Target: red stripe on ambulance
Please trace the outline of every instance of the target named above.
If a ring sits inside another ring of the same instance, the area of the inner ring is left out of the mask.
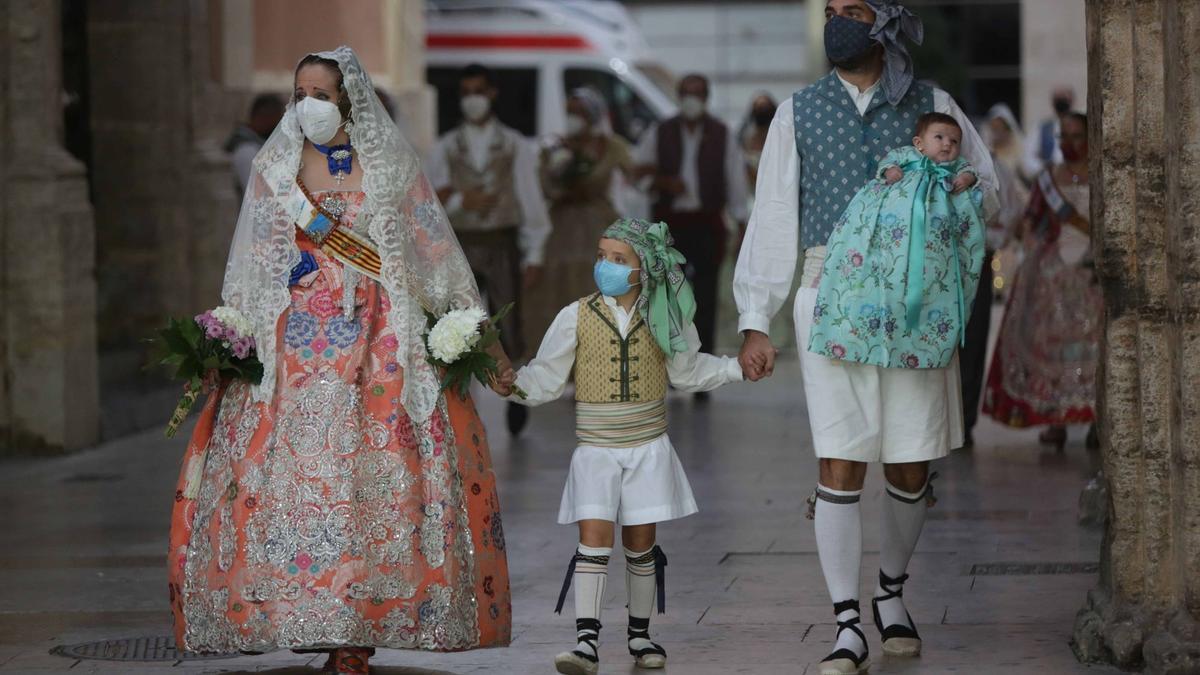
[[[483,48],[500,49],[544,49],[589,50],[594,47],[582,36],[572,35],[523,34],[492,35],[480,34],[428,34],[425,45],[429,48],[443,48],[479,49]]]

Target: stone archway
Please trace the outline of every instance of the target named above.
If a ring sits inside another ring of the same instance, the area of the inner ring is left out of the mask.
[[[1106,319],[1100,400],[1105,474],[1110,487],[1108,528],[1102,552],[1101,580],[1077,618],[1074,648],[1082,661],[1103,661],[1159,673],[1200,673],[1200,436],[1200,3],[1190,0],[1091,0],[1087,2],[1093,234],[1098,274],[1104,287]]]

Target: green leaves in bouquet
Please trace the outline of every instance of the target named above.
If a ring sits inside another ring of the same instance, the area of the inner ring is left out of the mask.
[[[499,342],[500,332],[499,323],[504,320],[514,307],[514,303],[510,302],[504,306],[494,315],[488,320],[488,325],[481,330],[481,336],[477,346],[481,350],[485,350],[493,346]],[[493,369],[498,367],[493,358]]]
[[[495,359],[486,353],[476,351],[472,351],[465,354],[450,366],[443,366],[444,374],[441,387],[443,391],[454,391],[464,400],[468,395],[472,379],[479,381],[483,386],[489,386],[491,377],[498,371],[498,365]]]
[[[188,381],[197,387],[207,372],[217,370],[222,379],[240,379],[256,384],[261,382],[263,375],[263,365],[255,355],[241,360],[228,354],[226,350],[213,349],[219,343],[207,339],[199,325],[192,319],[171,318],[165,328],[160,330],[156,339],[151,339],[153,353],[149,367],[162,366],[174,368],[173,379]]]

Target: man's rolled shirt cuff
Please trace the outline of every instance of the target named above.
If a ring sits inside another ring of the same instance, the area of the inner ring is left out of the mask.
[[[738,329],[740,334],[748,330],[754,330],[769,335],[770,319],[764,314],[753,312],[743,312],[740,316]]]

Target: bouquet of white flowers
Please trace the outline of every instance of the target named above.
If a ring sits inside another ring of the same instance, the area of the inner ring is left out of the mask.
[[[498,324],[511,310],[513,306],[511,302],[490,319],[482,309],[475,307],[450,311],[438,318],[427,312],[427,319],[430,325],[426,340],[426,345],[430,363],[443,371],[442,390],[453,389],[464,399],[468,394],[471,380],[475,379],[485,386],[489,386],[492,380],[499,375],[499,364],[486,350],[498,342],[500,333]],[[519,388],[514,387],[513,392],[523,400],[527,395]]]

